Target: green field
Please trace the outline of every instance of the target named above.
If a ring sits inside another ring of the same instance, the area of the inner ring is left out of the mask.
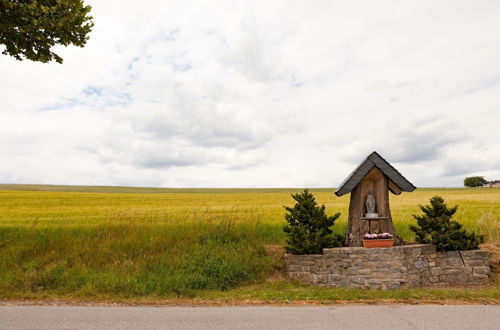
[[[259,286],[251,292],[273,292],[266,285],[266,279],[278,277],[282,263],[278,246],[283,244],[284,205],[292,205],[291,193],[300,189],[173,189],[149,188],[16,185],[0,185],[0,298],[30,298],[63,297],[93,299],[165,299],[174,297],[237,296],[248,287]],[[397,233],[408,241],[413,239],[407,225],[414,223],[411,215],[419,212],[418,204],[425,204],[433,195],[440,195],[451,205],[460,205],[456,217],[466,228],[484,234],[488,243],[500,243],[500,189],[492,188],[458,189],[421,189],[398,196],[391,195],[391,211]],[[346,226],[348,196],[336,197],[332,189],[311,189],[319,203],[326,205],[328,214],[342,212],[334,231],[342,233]],[[289,299],[285,293],[308,289],[284,283],[283,300]],[[489,292],[484,295],[499,296],[496,288]],[[325,291],[313,289],[319,295],[326,295]],[[382,294],[386,300],[396,293]]]

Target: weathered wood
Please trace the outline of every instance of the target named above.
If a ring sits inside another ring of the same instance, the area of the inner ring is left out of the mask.
[[[402,191],[393,181],[389,180],[389,188],[394,194],[399,195],[403,192]]]
[[[351,192],[348,220],[348,226],[346,234],[346,245],[351,246],[362,246],[361,236],[368,232],[375,233],[387,232],[394,235],[395,231],[393,225],[390,211],[389,200],[389,180],[378,168],[374,167],[368,173],[356,186]],[[365,203],[369,193],[374,196],[376,204],[376,213],[383,219],[363,220],[366,209]]]

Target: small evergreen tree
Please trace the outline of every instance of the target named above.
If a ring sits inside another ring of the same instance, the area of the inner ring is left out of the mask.
[[[418,226],[411,225],[409,229],[415,233],[417,243],[426,244],[435,244],[437,251],[468,250],[477,249],[479,245],[484,241],[484,237],[473,233],[469,233],[465,231],[460,223],[451,220],[452,216],[456,213],[458,206],[450,208],[444,203],[444,199],[438,196],[435,196],[430,199],[430,205],[423,206],[419,205],[424,215],[412,215],[417,221]]]
[[[285,218],[288,223],[284,228],[287,237],[285,249],[288,253],[295,254],[321,254],[323,248],[337,247],[342,245],[342,236],[333,234],[332,227],[335,221],[340,216],[340,212],[330,217],[325,214],[325,205],[317,206],[314,196],[306,188],[302,193],[292,194],[292,198],[297,202],[293,207],[284,207],[287,211]]]

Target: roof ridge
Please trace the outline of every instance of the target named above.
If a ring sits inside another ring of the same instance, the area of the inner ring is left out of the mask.
[[[411,192],[417,188],[410,182],[395,168],[377,152],[375,151],[368,155],[342,183],[335,193],[338,197],[351,192],[373,167],[376,167],[385,175],[397,186],[403,191]]]

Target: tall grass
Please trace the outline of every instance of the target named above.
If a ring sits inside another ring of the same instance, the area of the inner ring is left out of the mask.
[[[275,267],[274,261],[266,255],[264,246],[267,229],[265,225],[248,223],[235,223],[225,218],[215,218],[210,221],[173,223],[149,226],[130,221],[122,224],[106,223],[90,227],[0,227],[0,296],[7,297],[13,294],[50,293],[90,296],[96,295],[137,296],[152,295],[167,296],[176,295],[189,296],[194,290],[207,289],[225,290],[246,283],[254,283],[266,277]]]

